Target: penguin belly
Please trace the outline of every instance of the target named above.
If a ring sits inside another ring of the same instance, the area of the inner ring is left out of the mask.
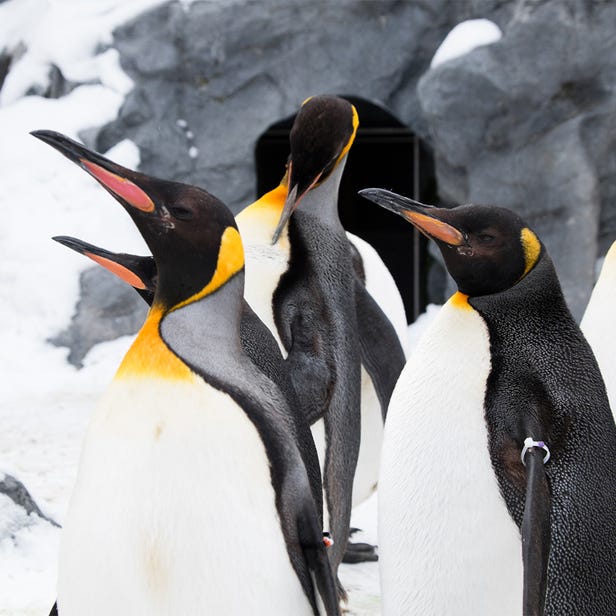
[[[271,244],[272,234],[281,212],[275,208],[249,206],[237,215],[236,220],[242,239],[245,257],[245,281],[244,296],[248,304],[273,334],[285,358],[288,354],[281,341],[274,319],[273,296],[282,275],[287,271],[290,254],[290,247],[287,230],[284,230],[276,244]]]
[[[357,250],[361,257],[365,275],[365,285],[366,289],[389,319],[397,334],[404,352],[408,355],[408,327],[404,304],[397,286],[392,275],[376,250],[366,241],[350,232],[346,232],[347,237]]]
[[[580,328],[589,343],[596,358],[604,380],[611,408],[616,418],[616,368],[613,361],[615,340],[613,322],[616,309],[616,242],[614,242],[606,255],[600,275],[593,290],[583,317],[580,324]]]
[[[353,485],[352,507],[357,506],[369,498],[375,491],[379,476],[379,465],[381,453],[383,433],[383,421],[380,403],[371,379],[366,371],[362,366],[361,371],[361,434],[360,447]]]
[[[309,603],[291,564],[278,517],[266,451],[253,424],[230,397],[195,378],[193,382],[143,378],[114,380],[94,415],[84,442],[79,473],[62,534],[58,583],[58,607],[62,616],[131,616],[217,614],[312,614]]]
[[[403,371],[392,396],[385,428],[379,485],[379,558],[384,615],[420,614],[454,614],[480,616],[520,616],[522,609],[522,564],[520,532],[509,514],[500,492],[488,451],[488,433],[484,417],[484,399],[491,362],[488,331],[485,322],[457,293],[444,307],[421,339]]]

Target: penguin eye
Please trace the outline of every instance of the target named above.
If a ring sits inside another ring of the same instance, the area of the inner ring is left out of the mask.
[[[193,219],[193,214],[192,210],[183,206],[179,205],[177,206],[172,206],[167,208],[170,214],[175,218],[179,220],[183,220],[185,221]]]
[[[478,239],[483,243],[490,243],[494,241],[496,239],[494,235],[487,233],[482,233],[478,235]]]

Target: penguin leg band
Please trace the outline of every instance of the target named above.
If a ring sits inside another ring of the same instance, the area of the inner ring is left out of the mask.
[[[525,467],[526,463],[525,462],[525,456],[528,450],[533,447],[537,447],[542,449],[546,452],[542,463],[546,464],[551,456],[550,452],[545,442],[541,441],[536,441],[531,437],[527,437],[524,441],[524,446],[521,453],[521,460]]]

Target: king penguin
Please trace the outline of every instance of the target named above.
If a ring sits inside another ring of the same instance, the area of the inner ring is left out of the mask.
[[[588,341],[594,353],[603,376],[612,410],[616,410],[616,365],[614,361],[614,351],[616,344],[616,242],[614,242],[605,256],[599,277],[594,287],[580,325],[581,329]]]
[[[283,393],[292,412],[302,455],[310,481],[312,491],[322,525],[322,483],[318,455],[308,424],[303,416],[298,410],[299,405],[296,393],[288,373],[284,368],[282,355],[270,331],[244,300],[240,325],[240,336],[242,348],[256,367],[275,383]],[[86,256],[130,286],[151,306],[154,300],[157,283],[157,272],[155,260],[150,256],[140,256],[124,253],[115,253],[70,236],[57,236],[52,239],[77,252]]]
[[[242,211],[236,218],[246,249],[246,298],[255,311],[277,336],[305,414],[311,424],[322,464],[329,526],[335,542],[331,553],[335,567],[339,563],[347,545],[351,506],[365,500],[373,491],[377,481],[383,423],[390,395],[405,362],[401,341],[406,335],[406,326],[395,328],[369,292],[368,285],[356,272],[362,270],[381,277],[383,287],[389,280],[394,289],[392,306],[403,314],[402,303],[392,278],[374,251],[358,238],[351,238],[360,248],[351,245],[338,217],[338,191],[347,156],[355,137],[359,121],[355,106],[340,97],[316,96],[305,101],[296,117],[290,135],[290,155],[286,173],[279,186]],[[352,562],[376,558],[366,544],[349,544],[345,560]],[[365,256],[371,257],[370,262],[361,262]]]
[[[58,605],[60,616],[124,614],[304,614],[339,614],[335,585],[291,412],[281,391],[248,359],[240,343],[244,259],[240,236],[231,213],[216,197],[196,187],[161,180],[123,168],[52,131],[36,131],[33,135],[50,144],[97,179],[127,210],[152,252],[157,272],[156,292],[148,317],[91,419],[83,445],[78,475],[62,533],[58,580]]]
[[[359,194],[403,216],[438,245],[458,290],[439,313],[409,359],[392,396],[385,429],[379,491],[379,540],[383,614],[564,615],[608,616],[616,609],[616,466],[616,429],[595,357],[568,310],[549,254],[534,232],[515,213],[501,208],[473,205],[444,209],[427,206],[381,189],[367,189]]]

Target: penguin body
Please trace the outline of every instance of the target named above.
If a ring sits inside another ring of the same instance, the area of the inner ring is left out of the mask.
[[[616,241],[610,248],[605,257],[599,277],[594,287],[582,320],[580,326],[595,355],[603,376],[612,411],[616,410],[616,368],[614,364],[613,357],[616,327],[614,321],[614,316],[616,312]]]
[[[340,180],[357,125],[356,113],[349,103],[335,97],[315,97],[304,103],[291,132],[291,152],[287,175],[279,187],[236,216],[246,246],[247,260],[247,300],[263,320],[276,332],[305,415],[310,421],[322,464],[327,507],[335,543],[330,553],[335,564],[339,563],[346,544],[351,505],[362,501],[373,492],[378,475],[378,458],[383,419],[394,383],[404,363],[404,354],[395,330],[356,273],[357,251],[353,249],[338,217],[337,196]],[[360,424],[365,426],[360,447]]]
[[[241,615],[255,606],[267,606],[268,614],[313,613],[289,561],[276,509],[276,495],[271,482],[268,455],[257,430],[245,412],[232,397],[193,373],[183,364],[177,366],[178,374],[164,379],[159,373],[117,376],[93,416],[84,443],[79,475],[63,531],[59,564],[58,595],[61,614],[185,614],[202,612]],[[133,348],[126,360],[141,352],[156,353],[151,342],[141,337],[137,344],[147,345],[147,349]],[[269,563],[259,574],[255,561]],[[159,341],[161,355],[169,355],[169,350]],[[145,324],[146,331],[156,324],[152,322]],[[242,590],[238,593],[238,580],[242,580]]]
[[[426,614],[521,614],[522,560],[518,528],[507,511],[487,452],[489,441],[484,415],[484,395],[491,364],[488,332],[485,323],[460,293],[444,305],[411,354],[392,396],[385,428],[379,485],[379,541],[383,614],[412,614],[422,605]],[[469,532],[476,527],[482,532]]]
[[[58,585],[58,606],[61,616],[92,614],[169,614],[220,613],[319,614],[319,598],[327,614],[339,614],[336,589],[322,537],[320,521],[300,449],[293,416],[280,389],[253,364],[242,349],[240,331],[243,309],[243,248],[232,215],[218,199],[195,187],[164,181],[127,170],[56,133],[38,131],[37,136],[86,169],[125,207],[153,253],[158,277],[152,310],[92,418],[83,447],[80,467],[61,542]]]
[[[270,330],[243,299],[240,326],[240,335],[242,350],[259,370],[275,383],[284,395],[288,406],[293,415],[296,433],[310,482],[314,500],[321,520],[323,510],[321,473],[318,455],[309,425],[298,411],[299,406],[294,388],[288,373],[285,369],[279,347]],[[122,253],[114,253],[73,237],[55,236],[54,240],[89,258],[118,277],[124,282],[132,286],[148,305],[152,306],[157,284],[157,269],[153,258]]]
[[[616,597],[616,539],[611,531],[616,517],[616,430],[598,367],[589,346],[569,312],[551,260],[537,236],[512,211],[482,206],[462,206],[448,210],[426,206],[381,189],[369,189],[361,194],[401,215],[437,242],[459,291],[442,309],[405,368],[392,397],[385,432],[379,494],[380,559],[384,614],[413,613],[421,609],[432,613],[605,615],[613,613]]]

